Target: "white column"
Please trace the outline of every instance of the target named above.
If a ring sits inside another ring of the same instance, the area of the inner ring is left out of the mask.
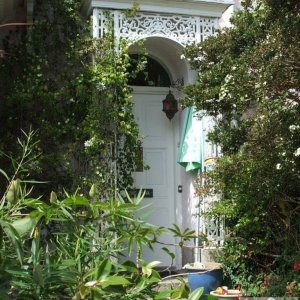
[[[93,38],[99,38],[99,10],[98,8],[94,8],[93,11],[92,19],[92,23],[93,33],[92,31]]]
[[[120,26],[119,22],[120,20],[121,12],[117,10],[115,10],[114,13],[114,30],[115,46],[115,51],[118,52],[119,48],[120,32]]]
[[[199,43],[201,42],[201,24],[200,17],[197,17],[196,20],[196,42]]]

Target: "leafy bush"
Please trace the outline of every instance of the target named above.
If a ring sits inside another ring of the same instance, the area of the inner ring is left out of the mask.
[[[188,47],[184,52],[198,72],[198,82],[186,88],[187,97],[186,104],[193,104],[210,115],[216,117],[215,127],[209,138],[222,147],[224,156],[218,159],[217,167],[207,175],[212,185],[208,192],[199,187],[200,194],[211,192],[219,193],[221,199],[212,208],[211,215],[225,215],[228,231],[223,260],[230,284],[242,284],[245,294],[257,296],[262,295],[279,296],[290,295],[291,285],[294,281],[294,295],[298,294],[299,275],[292,267],[293,260],[298,261],[300,233],[300,195],[299,191],[300,177],[300,114],[299,31],[300,27],[299,8],[299,1],[261,1],[245,1],[244,10],[237,13],[232,20],[234,26],[223,30],[218,36],[209,38],[200,45]]]
[[[143,260],[143,250],[145,246],[151,247],[163,230],[145,222],[135,214],[142,209],[141,202],[143,197],[140,193],[136,198],[118,196],[105,201],[99,201],[98,194],[93,184],[87,197],[77,193],[70,195],[65,191],[65,197],[61,199],[53,191],[49,199],[37,198],[32,198],[26,185],[34,183],[29,180],[20,180],[19,175],[27,170],[32,160],[33,149],[38,145],[34,141],[34,133],[25,134],[25,140],[18,139],[22,150],[20,160],[14,160],[15,171],[11,178],[0,168],[1,173],[7,181],[7,187],[1,199],[0,222],[0,287],[1,299],[109,299],[113,300],[120,299],[126,300],[133,299],[183,299],[198,300],[202,294],[203,289],[198,289],[191,293],[184,281],[179,288],[160,291],[155,288],[161,279],[159,274],[155,269],[159,262],[147,262]],[[187,230],[182,233],[177,227],[174,232],[184,242],[192,232]],[[137,252],[135,261],[126,260],[123,264],[120,259],[123,255],[130,257],[133,247]]]

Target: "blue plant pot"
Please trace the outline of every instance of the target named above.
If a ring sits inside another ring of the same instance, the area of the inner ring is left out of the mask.
[[[223,274],[222,269],[216,269],[202,274],[190,273],[187,275],[189,285],[192,291],[200,287],[204,288],[203,294],[209,294],[211,291],[216,290],[217,287],[221,286]]]

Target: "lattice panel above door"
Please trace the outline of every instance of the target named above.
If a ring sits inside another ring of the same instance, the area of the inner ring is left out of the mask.
[[[154,14],[141,12],[137,13],[134,17],[126,18],[122,11],[111,10],[113,11],[107,12],[112,16],[114,33],[118,39],[123,38],[130,41],[135,41],[151,37],[164,37],[175,41],[184,46],[189,44],[201,42],[209,36],[216,34],[216,30],[218,26],[218,19],[214,18],[193,16],[169,15],[165,14]],[[100,9],[94,9],[93,19],[94,29],[94,37],[102,37],[107,27],[107,13]]]

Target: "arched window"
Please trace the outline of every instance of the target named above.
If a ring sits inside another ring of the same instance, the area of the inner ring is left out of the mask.
[[[149,56],[146,56],[147,62],[146,67],[135,75],[129,78],[129,84],[135,86],[144,86],[165,87],[171,87],[171,81],[169,76],[167,72],[161,64],[157,61]],[[138,64],[138,60],[142,57],[137,54],[130,55],[131,61],[131,65],[129,69],[129,74],[134,73]]]

